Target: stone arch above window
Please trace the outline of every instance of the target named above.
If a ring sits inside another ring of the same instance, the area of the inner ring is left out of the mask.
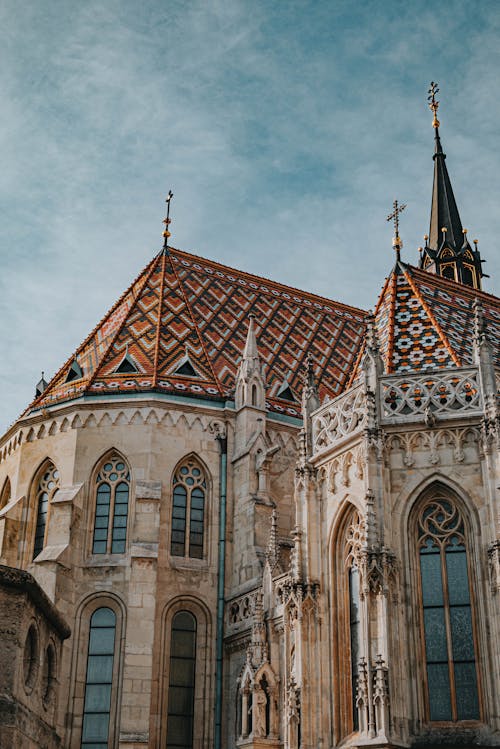
[[[193,456],[189,456],[180,463],[173,474],[172,493],[171,536],[170,550],[173,556],[178,556],[202,559],[204,554],[205,514],[207,495],[207,482],[205,472],[200,462]]]
[[[47,534],[51,503],[53,499],[60,487],[60,478],[58,470],[52,461],[48,460],[42,466],[38,472],[33,485],[34,499],[34,505],[36,508],[36,522],[34,535],[33,556],[33,560],[37,557],[45,546]]]
[[[92,554],[123,554],[126,548],[130,490],[130,469],[128,463],[116,450],[112,450],[100,461],[96,470],[93,475],[93,488],[95,495],[94,525],[92,543]]]
[[[480,720],[479,675],[473,585],[470,562],[470,544],[465,517],[459,502],[451,491],[439,485],[428,488],[413,510],[412,542],[417,558],[417,577],[416,584],[420,625],[420,647],[424,689],[425,719],[432,722]]]

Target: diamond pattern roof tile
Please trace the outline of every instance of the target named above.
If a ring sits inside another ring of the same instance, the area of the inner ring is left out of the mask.
[[[286,379],[293,393],[300,394],[306,357],[312,355],[322,396],[335,397],[345,388],[360,351],[365,327],[363,311],[242,272],[170,247],[168,252],[157,255],[54,378],[45,391],[29,408],[34,409],[84,395],[156,391],[219,399],[232,397],[236,372],[245,345],[248,315],[255,314],[259,352],[266,367],[268,406],[272,411],[300,416],[300,406],[279,397],[278,392]],[[126,351],[137,366],[138,372],[116,373]],[[175,371],[187,355],[196,372],[196,377],[178,375]],[[84,373],[81,379],[66,383],[68,371],[75,357]]]

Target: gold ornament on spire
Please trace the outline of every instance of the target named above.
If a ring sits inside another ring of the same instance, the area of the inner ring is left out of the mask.
[[[164,241],[164,248],[166,248],[168,244],[168,238],[172,235],[168,229],[171,222],[170,215],[169,217],[170,211],[170,204],[173,197],[173,192],[170,190],[167,197],[165,201],[167,204],[167,215],[163,222],[165,225],[165,229],[163,233]]]
[[[429,107],[433,113],[433,127],[437,129],[441,125],[437,117],[437,113],[439,106],[439,101],[436,100],[436,96],[439,91],[437,83],[431,81],[430,87],[428,91],[428,97]]]

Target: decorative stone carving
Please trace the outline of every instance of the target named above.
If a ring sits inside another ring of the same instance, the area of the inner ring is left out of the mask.
[[[500,592],[500,539],[498,539],[488,546],[488,557],[491,589],[493,594],[496,594]]]
[[[464,411],[481,413],[482,406],[479,378],[477,366],[429,373],[421,373],[413,375],[385,377],[381,379],[381,410],[383,422],[389,423],[414,416],[420,415],[428,426],[432,426],[437,416],[441,418],[461,415]]]
[[[313,440],[314,452],[318,453],[363,429],[367,421],[367,412],[365,392],[362,386],[357,386],[324,405],[313,417]]]

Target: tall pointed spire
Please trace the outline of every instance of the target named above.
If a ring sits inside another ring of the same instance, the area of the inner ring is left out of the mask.
[[[419,267],[442,276],[481,289],[481,258],[476,249],[472,249],[467,238],[467,230],[463,228],[446,164],[446,155],[443,150],[439,132],[440,123],[437,117],[439,102],[436,98],[439,88],[435,82],[431,82],[428,97],[429,107],[433,113],[434,143],[434,167],[429,236],[426,236],[426,244],[420,253]]]
[[[429,246],[437,251],[443,242],[442,229],[446,228],[446,243],[456,250],[461,249],[463,242],[463,229],[446,164],[446,155],[443,151],[439,133],[439,122],[437,115],[439,104],[435,97],[439,90],[436,83],[432,82],[429,91],[429,106],[434,115],[433,126],[435,133],[434,153],[433,157],[434,163],[434,171],[429,238]]]
[[[265,408],[265,380],[257,343],[256,333],[254,319],[254,315],[250,313],[246,340],[242,358],[237,372],[235,385],[236,387],[236,408],[239,409],[243,406],[248,405],[262,409]]]

